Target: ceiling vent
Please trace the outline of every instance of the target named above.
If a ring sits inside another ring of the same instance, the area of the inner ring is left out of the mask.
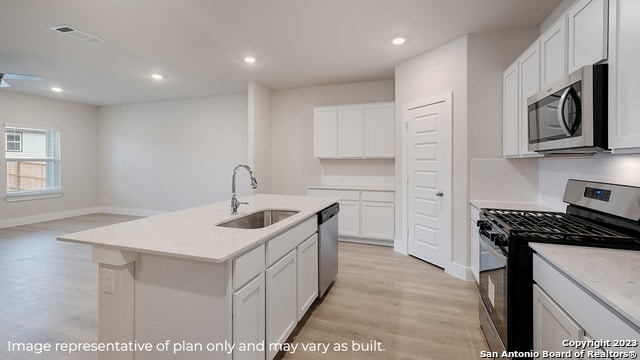
[[[50,29],[57,32],[71,37],[91,44],[95,44],[105,42],[105,40],[99,38],[93,35],[87,33],[66,25],[59,26],[53,27]]]

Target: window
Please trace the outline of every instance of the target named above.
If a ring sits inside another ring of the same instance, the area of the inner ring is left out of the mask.
[[[17,132],[13,131],[15,132],[6,132],[6,151],[9,152],[21,152],[22,150],[22,134],[21,132]]]
[[[6,163],[6,197],[7,201],[24,197],[29,197],[47,194],[60,195],[60,131],[56,130],[24,128],[9,126],[5,126],[6,151],[5,155]]]

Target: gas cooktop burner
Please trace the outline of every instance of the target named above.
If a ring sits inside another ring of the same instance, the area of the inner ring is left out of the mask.
[[[505,231],[510,235],[517,235],[530,238],[553,239],[575,241],[582,242],[586,241],[591,242],[626,242],[630,241],[635,242],[635,238],[611,229],[588,222],[578,217],[573,215],[555,212],[510,210],[498,209],[486,209],[486,211],[493,220]]]

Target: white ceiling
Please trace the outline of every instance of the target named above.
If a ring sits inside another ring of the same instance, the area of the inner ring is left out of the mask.
[[[0,89],[51,97],[95,105],[123,104],[246,92],[248,81],[255,80],[273,89],[279,89],[374,80],[393,79],[394,66],[464,34],[538,25],[552,12],[561,0],[54,0],[0,0],[0,73],[38,74],[44,81],[8,80],[12,87]],[[50,30],[57,25],[67,25],[105,40],[99,44],[89,44]],[[407,37],[407,43],[399,48],[391,45],[389,40],[399,35]],[[162,73],[166,78],[158,83],[147,75],[155,72]],[[246,65],[242,59],[249,54],[258,58],[254,65]],[[51,93],[51,86],[62,87],[63,93]]]

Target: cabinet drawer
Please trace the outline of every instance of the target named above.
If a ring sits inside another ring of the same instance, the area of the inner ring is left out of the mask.
[[[364,201],[368,201],[389,202],[394,202],[395,194],[394,192],[384,191],[362,191],[361,196],[361,200]]]
[[[266,267],[270,266],[289,252],[297,247],[301,243],[317,231],[317,216],[313,216],[302,223],[269,241],[267,242],[266,255]]]
[[[533,277],[535,282],[561,307],[595,339],[635,339],[640,338],[640,329],[630,324],[628,320],[624,320],[621,315],[590,293],[586,292],[584,289],[537,254],[533,255]],[[622,348],[612,348],[609,350],[622,351]]]
[[[260,246],[233,260],[233,288],[238,289],[255,277],[255,276],[264,271],[265,267],[265,245],[260,245]]]
[[[351,200],[358,201],[360,200],[359,191],[347,190],[318,189],[308,189],[307,194],[311,196],[338,197],[341,200]]]

